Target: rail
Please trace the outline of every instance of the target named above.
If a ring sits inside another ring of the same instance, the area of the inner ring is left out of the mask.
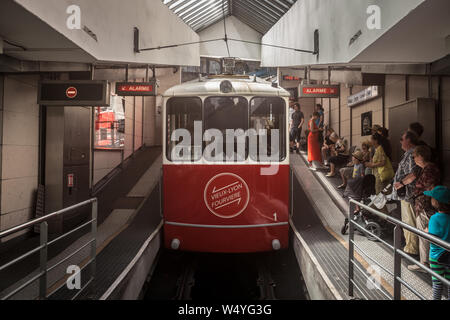
[[[38,280],[39,280],[39,292],[38,297],[41,301],[47,299],[65,285],[65,283],[61,285],[55,290],[52,293],[48,294],[47,278],[48,272],[59,266],[90,245],[90,260],[76,273],[71,275],[74,277],[88,266],[90,267],[90,279],[77,292],[72,298],[73,301],[94,281],[96,264],[96,249],[97,227],[97,213],[98,207],[96,197],[88,200],[52,213],[17,226],[0,232],[0,239],[31,227],[38,224],[40,225],[40,244],[39,246],[0,266],[0,272],[35,254],[39,251],[39,272],[18,287],[0,297],[0,300],[6,300],[11,298]],[[91,205],[91,218],[90,220],[50,241],[48,238],[48,220],[86,206]],[[69,254],[65,257],[51,266],[48,265],[48,247],[53,244],[82,229],[90,225],[91,227],[89,241]]]
[[[349,212],[349,274],[348,293],[350,297],[354,297],[354,287],[364,295],[354,281],[354,267],[362,273],[362,275],[370,281],[372,281],[366,273],[359,268],[354,259],[354,255],[355,247],[366,257],[393,277],[394,283],[393,294],[387,297],[392,300],[401,300],[402,296],[402,284],[422,301],[427,299],[415,288],[401,277],[401,267],[402,259],[405,259],[411,263],[415,264],[427,273],[435,277],[448,287],[450,287],[450,281],[446,279],[442,276],[434,272],[429,268],[413,258],[400,249],[401,245],[401,241],[402,229],[407,230],[426,240],[435,244],[450,252],[450,243],[446,242],[441,239],[422,231],[394,218],[357,201],[350,199]],[[393,271],[388,270],[373,258],[372,258],[363,250],[355,244],[354,235],[355,228],[381,242],[393,251],[394,261]],[[388,243],[370,231],[366,229],[355,221],[354,210],[356,205],[370,213],[375,215],[394,225],[394,237],[393,246]]]

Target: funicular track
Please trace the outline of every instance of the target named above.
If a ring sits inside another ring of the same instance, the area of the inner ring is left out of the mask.
[[[250,300],[254,301],[283,299],[304,300],[308,298],[304,282],[292,250],[288,249],[278,252],[242,254],[220,254],[177,252],[162,250],[156,268],[143,289],[142,297],[146,300]]]

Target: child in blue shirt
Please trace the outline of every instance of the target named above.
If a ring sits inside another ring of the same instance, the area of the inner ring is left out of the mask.
[[[425,191],[424,194],[432,198],[431,200],[433,207],[438,211],[429,219],[428,230],[429,233],[445,241],[450,243],[450,189],[444,186],[437,186],[431,191]],[[450,252],[430,242],[430,250],[429,257],[431,270],[448,280],[450,280]],[[443,286],[442,282],[432,275],[433,299],[436,300],[441,300],[442,296]],[[450,300],[450,286],[448,289],[448,300]]]

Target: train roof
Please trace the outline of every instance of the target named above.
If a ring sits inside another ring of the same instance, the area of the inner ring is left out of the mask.
[[[258,95],[271,96],[290,97],[290,93],[286,90],[280,87],[273,87],[271,82],[266,81],[260,78],[256,78],[256,83],[254,76],[246,76],[218,75],[216,76],[211,76],[187,82],[173,87],[164,92],[164,97],[185,96],[225,95],[220,91],[220,85],[222,81],[227,80],[231,82],[233,87],[233,91],[227,95],[234,95],[238,94],[243,95]]]

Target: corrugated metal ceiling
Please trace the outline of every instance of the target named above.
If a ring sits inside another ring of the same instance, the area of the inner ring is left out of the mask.
[[[297,0],[162,0],[166,5],[196,32],[198,32],[221,20],[224,14],[227,16],[233,15],[243,22],[262,34],[264,34],[286,13]]]

